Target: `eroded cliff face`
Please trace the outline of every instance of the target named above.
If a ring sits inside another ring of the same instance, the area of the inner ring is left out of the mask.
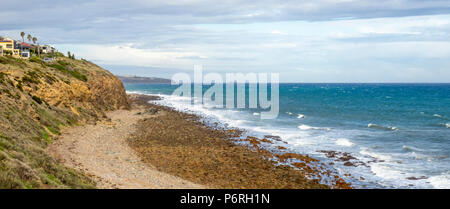
[[[128,108],[129,106],[124,87],[120,80],[107,71],[96,65],[87,61],[80,61],[60,58],[59,62],[47,65],[57,69],[63,67],[71,72],[80,72],[80,76],[68,74],[67,73],[54,82],[46,82],[45,73],[40,77],[42,82],[37,86],[36,95],[45,100],[49,105],[69,109],[78,116],[84,116],[89,115],[95,117],[104,117],[104,111],[108,111],[123,108]],[[83,119],[91,119],[88,117],[80,117]]]
[[[75,171],[60,165],[48,155],[45,149],[51,143],[56,140],[62,128],[74,125],[93,122],[106,117],[104,112],[119,109],[126,109],[130,106],[122,83],[109,72],[90,62],[83,60],[74,60],[64,57],[60,57],[52,63],[43,63],[39,59],[23,60],[0,56],[0,188],[44,188],[48,187],[65,188],[79,188],[94,187],[93,182],[87,177]]]

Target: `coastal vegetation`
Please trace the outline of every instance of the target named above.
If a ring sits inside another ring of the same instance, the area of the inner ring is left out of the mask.
[[[105,117],[105,111],[129,107],[122,83],[109,72],[88,61],[69,58],[57,53],[53,56],[56,60],[48,63],[43,61],[39,56],[33,56],[29,60],[0,55],[0,188],[94,188],[95,184],[90,177],[71,168],[66,167],[57,162],[47,153],[47,146],[57,139],[65,127],[87,123],[92,123]],[[36,42],[36,38],[28,34],[27,39]],[[22,39],[26,36],[21,33]]]

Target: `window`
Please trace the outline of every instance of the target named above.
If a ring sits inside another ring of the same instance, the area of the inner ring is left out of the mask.
[[[6,48],[12,48],[12,44],[8,44],[7,43]]]

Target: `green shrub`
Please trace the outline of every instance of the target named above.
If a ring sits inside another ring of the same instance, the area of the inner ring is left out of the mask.
[[[36,78],[40,77],[41,76],[37,73],[41,71],[38,69],[33,70],[35,71],[28,71],[25,73],[31,77]]]
[[[32,99],[38,103],[38,104],[42,104],[43,103],[42,99],[34,95],[33,94]]]
[[[61,65],[63,65],[65,67],[70,66],[68,65],[72,65],[71,64],[63,60],[58,60],[57,62]]]
[[[11,58],[7,56],[0,56],[0,63],[3,64],[13,64],[14,62],[15,61],[11,60]]]
[[[33,83],[37,84],[41,82],[36,78],[28,76],[24,76],[22,79],[22,82],[26,82]]]
[[[48,65],[49,66],[67,74],[71,75],[71,76],[76,78],[82,81],[86,82],[87,80],[87,76],[79,72],[78,70],[74,69],[71,70],[67,69],[69,65],[70,67],[71,65],[71,64],[61,60],[59,60],[58,63],[56,63]]]
[[[87,79],[86,75],[79,73],[81,72],[75,71],[70,71],[70,74],[74,77],[82,81],[86,82],[87,80]]]
[[[19,81],[17,85],[16,84],[16,88],[17,88],[21,91],[23,91],[22,81]]]
[[[7,74],[2,72],[0,72],[0,81],[4,81],[5,77]]]
[[[47,128],[50,132],[54,134],[59,135],[60,133],[58,129],[51,126],[48,126]]]
[[[17,66],[23,68],[27,66],[26,61],[22,59],[11,57],[13,56],[0,56],[0,63],[3,64],[7,64]]]
[[[33,56],[30,58],[29,59],[30,62],[41,63],[42,61],[39,57],[35,56]]]
[[[1,93],[3,94],[4,93],[10,97],[14,97],[13,96],[9,90],[7,89],[1,89],[0,92]]]
[[[55,63],[53,64],[47,65],[58,70],[62,71],[62,72],[66,71],[65,67],[59,64]]]
[[[49,144],[53,141],[50,139],[50,135],[46,132],[48,131],[43,130],[45,131],[42,131],[41,138],[45,140],[47,143],[48,144]]]
[[[6,50],[2,52],[4,53],[3,54],[7,56],[9,55],[10,56],[13,54],[12,51]]]

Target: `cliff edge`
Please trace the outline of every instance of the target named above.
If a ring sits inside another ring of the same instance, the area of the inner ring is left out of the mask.
[[[90,178],[74,170],[58,164],[46,151],[46,147],[58,138],[61,129],[68,126],[79,125],[86,123],[94,123],[100,119],[105,119],[107,110],[128,109],[130,105],[126,95],[124,87],[120,80],[104,69],[86,60],[76,60],[61,56],[50,62],[46,63],[36,57],[26,60],[4,56],[0,58],[0,188],[90,188],[95,186]]]

